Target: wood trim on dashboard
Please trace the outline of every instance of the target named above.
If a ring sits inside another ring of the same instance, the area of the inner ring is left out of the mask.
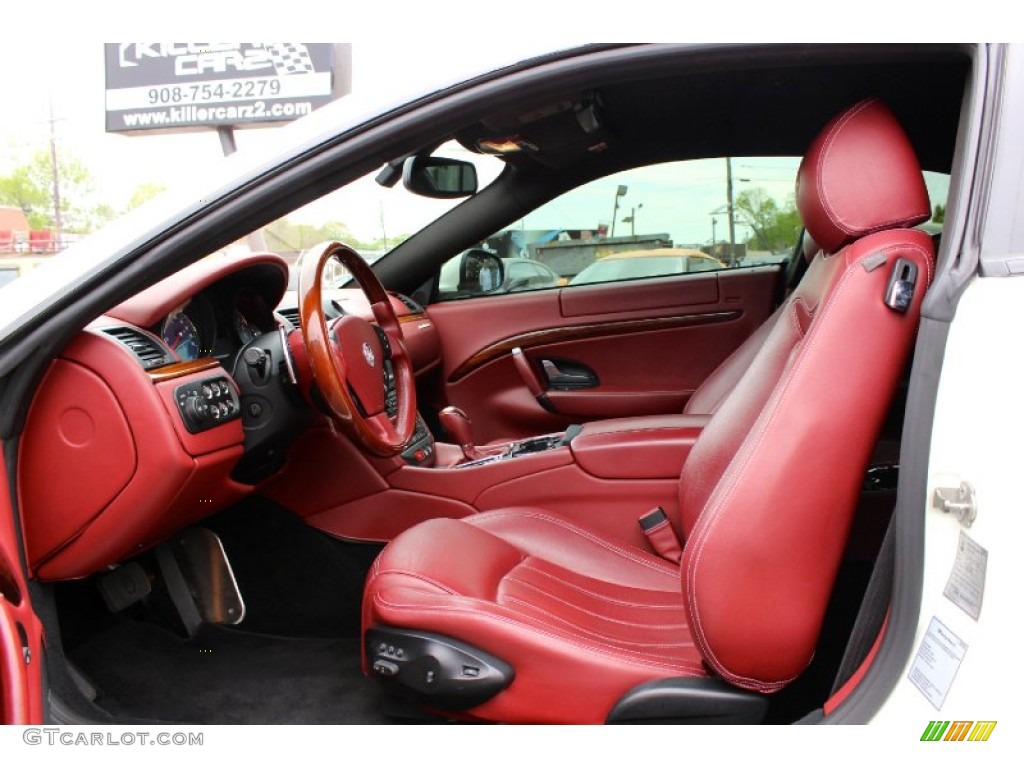
[[[220,367],[220,362],[214,358],[201,358],[196,360],[174,363],[151,370],[147,373],[155,383],[182,377],[202,371]]]
[[[540,346],[595,337],[611,336],[674,329],[731,321],[739,318],[743,312],[737,310],[648,319],[616,321],[567,326],[522,333],[502,340],[485,347],[456,368],[449,377],[448,382],[453,383],[486,364],[512,351],[516,346],[525,349]]]
[[[421,313],[398,316],[398,321],[402,324],[424,321],[430,322],[428,317],[422,313]]]

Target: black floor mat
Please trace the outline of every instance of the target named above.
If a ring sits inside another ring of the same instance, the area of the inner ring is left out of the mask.
[[[382,713],[383,699],[376,683],[363,677],[359,669],[359,639],[284,638],[240,632],[216,627],[204,627],[196,637],[186,641],[151,623],[125,621],[74,649],[69,656],[99,687],[98,705],[112,714],[182,723],[209,724],[367,724],[393,722]]]

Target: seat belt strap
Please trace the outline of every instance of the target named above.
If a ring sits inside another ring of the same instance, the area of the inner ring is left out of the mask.
[[[682,545],[665,512],[660,506],[640,517],[638,521],[644,534],[657,554],[663,558],[676,564],[680,563],[683,550]]]

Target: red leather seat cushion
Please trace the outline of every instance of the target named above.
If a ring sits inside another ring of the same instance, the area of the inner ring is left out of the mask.
[[[367,583],[364,624],[409,627],[451,636],[503,658],[513,666],[517,676],[510,687],[473,711],[475,716],[502,721],[602,723],[619,697],[635,686],[660,677],[707,676],[687,625],[678,567],[639,549],[620,543],[540,509],[514,508],[479,514],[461,520],[439,519],[426,522],[397,537],[375,564]]]

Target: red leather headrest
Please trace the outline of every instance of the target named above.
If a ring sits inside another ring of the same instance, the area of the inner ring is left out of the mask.
[[[825,253],[833,253],[868,233],[887,229],[914,226],[930,217],[930,202],[916,155],[904,131],[888,107],[878,99],[869,99],[855,105],[832,120],[813,142],[804,157],[797,176],[796,202],[806,228]]]

